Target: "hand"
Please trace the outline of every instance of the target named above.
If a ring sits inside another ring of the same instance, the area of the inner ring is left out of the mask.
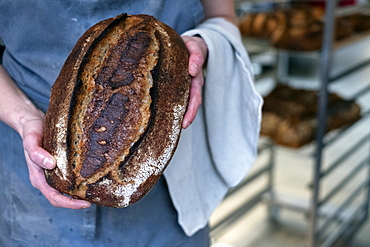
[[[207,45],[201,37],[196,37],[182,36],[190,54],[189,61],[189,73],[191,77],[191,87],[190,92],[189,103],[182,124],[182,128],[186,129],[192,123],[195,118],[198,109],[202,103],[202,88],[204,84],[204,78],[202,70],[203,66],[206,61],[207,56],[208,52]]]
[[[53,206],[75,209],[80,209],[89,207],[91,203],[81,200],[73,199],[62,194],[58,191],[48,185],[46,181],[43,169],[51,169],[55,167],[56,163],[55,159],[45,150],[41,147],[43,131],[44,114],[40,112],[28,120],[24,119],[22,124],[23,128],[21,135],[23,139],[23,143],[26,160],[28,167],[31,184],[43,194]]]
[[[7,124],[19,133],[23,141],[23,145],[31,183],[34,187],[41,191],[43,195],[47,198],[52,205],[56,207],[62,207],[74,209],[79,209],[89,207],[90,203],[85,201],[73,199],[63,195],[59,192],[48,185],[44,173],[44,169],[51,169],[55,167],[56,163],[53,157],[45,150],[41,147],[43,134],[44,113],[37,109],[26,96],[18,87],[2,66],[0,64],[0,121],[1,121]]]

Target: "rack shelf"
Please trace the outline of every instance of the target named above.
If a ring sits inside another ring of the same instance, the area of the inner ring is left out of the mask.
[[[332,30],[335,16],[356,10],[360,7],[336,8],[335,1],[326,0],[326,6],[324,36],[321,50],[312,52],[295,52],[272,48],[268,42],[249,38],[243,40],[252,59],[260,54],[270,54],[272,63],[275,68],[275,82],[282,81],[299,85],[303,82],[288,78],[286,68],[289,58],[313,59],[318,64],[316,72],[316,82],[315,89],[319,90],[318,109],[318,129],[315,141],[298,149],[287,148],[276,145],[266,137],[261,138],[259,145],[259,154],[268,153],[266,164],[252,173],[237,187],[231,190],[227,198],[232,196],[262,178],[266,178],[264,186],[260,186],[259,190],[251,195],[238,207],[213,224],[214,237],[225,232],[231,223],[250,211],[257,203],[264,202],[268,207],[268,218],[273,221],[280,221],[280,209],[285,209],[301,213],[305,216],[307,227],[307,239],[309,247],[324,246],[346,246],[346,244],[368,218],[370,183],[370,148],[366,149],[367,154],[361,159],[354,162],[352,160],[357,151],[370,143],[370,128],[365,129],[359,138],[350,143],[346,143],[346,150],[335,153],[333,160],[327,159],[328,154],[344,137],[348,137],[358,125],[370,122],[370,106],[364,107],[361,118],[354,124],[325,134],[325,123],[327,112],[327,97],[329,89],[335,89],[336,84],[343,80],[350,80],[354,75],[370,69],[370,55],[365,52],[355,61],[345,66],[337,65],[335,59],[341,56],[345,59],[347,55],[343,53],[351,47],[359,46],[368,47],[367,42],[370,42],[370,31],[355,34],[346,39],[333,43]],[[276,157],[281,152],[293,153],[295,157],[313,160],[312,177],[306,186],[309,192],[309,198],[298,198],[277,193],[274,187],[274,171],[276,167]],[[354,99],[370,98],[370,78],[366,84],[350,95],[345,96]],[[344,167],[346,168],[346,173],[341,177],[332,177],[336,172]],[[289,1],[268,1],[257,1],[260,3],[289,4]],[[338,198],[338,193],[344,190],[349,191],[348,196]],[[235,1],[240,4],[245,1]]]

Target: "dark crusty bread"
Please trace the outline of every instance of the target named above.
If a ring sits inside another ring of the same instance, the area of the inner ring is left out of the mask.
[[[239,26],[242,36],[268,40],[272,47],[280,49],[298,51],[316,51],[321,49],[324,25],[324,19],[325,9],[319,6],[312,6],[305,3],[301,3],[291,5],[291,8],[280,8],[269,11],[255,12],[246,14],[240,19]],[[335,18],[335,27],[333,39],[336,41],[342,39],[350,37],[355,32],[361,32],[370,29],[370,15],[359,13],[354,13]]]
[[[317,114],[318,104],[318,96],[317,91],[293,88],[286,85],[278,84],[274,90],[264,98],[264,103],[262,111],[261,135],[268,136],[276,143],[287,147],[298,148],[313,141],[315,137],[316,130],[318,123]],[[358,120],[361,116],[361,107],[353,101],[343,99],[338,94],[332,93],[328,93],[328,109],[326,121],[326,131],[328,132],[351,124]]]
[[[180,134],[182,121],[187,105],[190,86],[190,77],[188,73],[188,51],[180,36],[170,27],[150,16],[124,14],[98,23],[87,31],[79,40],[67,59],[52,89],[49,109],[46,115],[43,145],[57,160],[57,168],[45,171],[47,182],[54,188],[75,198],[86,200],[99,205],[114,207],[125,207],[134,203],[143,197],[155,184],[168,164],[176,148]]]

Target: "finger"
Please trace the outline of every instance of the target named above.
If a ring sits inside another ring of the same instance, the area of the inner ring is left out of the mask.
[[[201,49],[198,42],[196,41],[195,37],[193,38],[189,38],[191,37],[184,36],[183,38],[184,40],[190,55],[189,60],[189,74],[194,77],[198,75],[202,72],[202,68],[204,63],[204,57]]]
[[[196,115],[199,108],[202,103],[202,87],[204,83],[204,78],[202,74],[200,74],[192,79],[192,82],[190,92],[189,101],[186,113],[185,112],[184,118],[182,123],[182,127],[185,129],[189,127],[190,125],[194,120]]]
[[[28,158],[26,157],[29,170],[29,174],[31,183],[34,187],[40,191],[54,207],[58,207],[74,209],[80,209],[88,207],[92,205],[88,202],[71,198],[62,194],[58,191],[48,185],[46,181],[43,169],[35,164]]]
[[[62,194],[58,191],[53,188],[49,187],[42,187],[42,189],[40,190],[43,194],[54,207],[66,208],[73,209],[80,209],[87,208],[91,206],[91,203],[81,200],[71,198]]]
[[[32,133],[27,133],[24,137],[23,143],[26,154],[30,159],[32,162],[46,169],[52,169],[56,166],[56,162],[53,156],[41,147],[41,135],[36,132],[30,132]]]

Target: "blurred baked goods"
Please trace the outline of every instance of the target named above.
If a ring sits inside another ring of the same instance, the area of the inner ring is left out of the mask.
[[[299,51],[313,51],[321,48],[322,42],[324,23],[324,9],[319,6],[314,6],[298,5],[288,9],[282,9],[266,12],[249,13],[242,17],[239,24],[240,30],[243,36],[265,39],[268,39],[273,47],[283,49]],[[334,40],[338,40],[348,37],[355,32],[361,32],[366,30],[370,30],[370,15],[359,13],[355,13],[335,18]]]
[[[293,148],[297,148],[309,143],[315,139],[316,128],[318,124],[317,119],[317,102],[318,95],[316,91],[300,89],[296,89],[288,86],[279,84],[272,92],[265,97],[262,113],[261,135],[270,137],[275,143]],[[327,132],[353,123],[360,118],[360,114],[361,110],[358,104],[352,101],[345,100],[335,93],[328,94],[328,114],[326,124],[326,130]]]
[[[360,13],[356,13],[342,17],[343,21],[347,22],[352,29],[356,32],[360,32],[365,31],[370,29],[370,16]]]

